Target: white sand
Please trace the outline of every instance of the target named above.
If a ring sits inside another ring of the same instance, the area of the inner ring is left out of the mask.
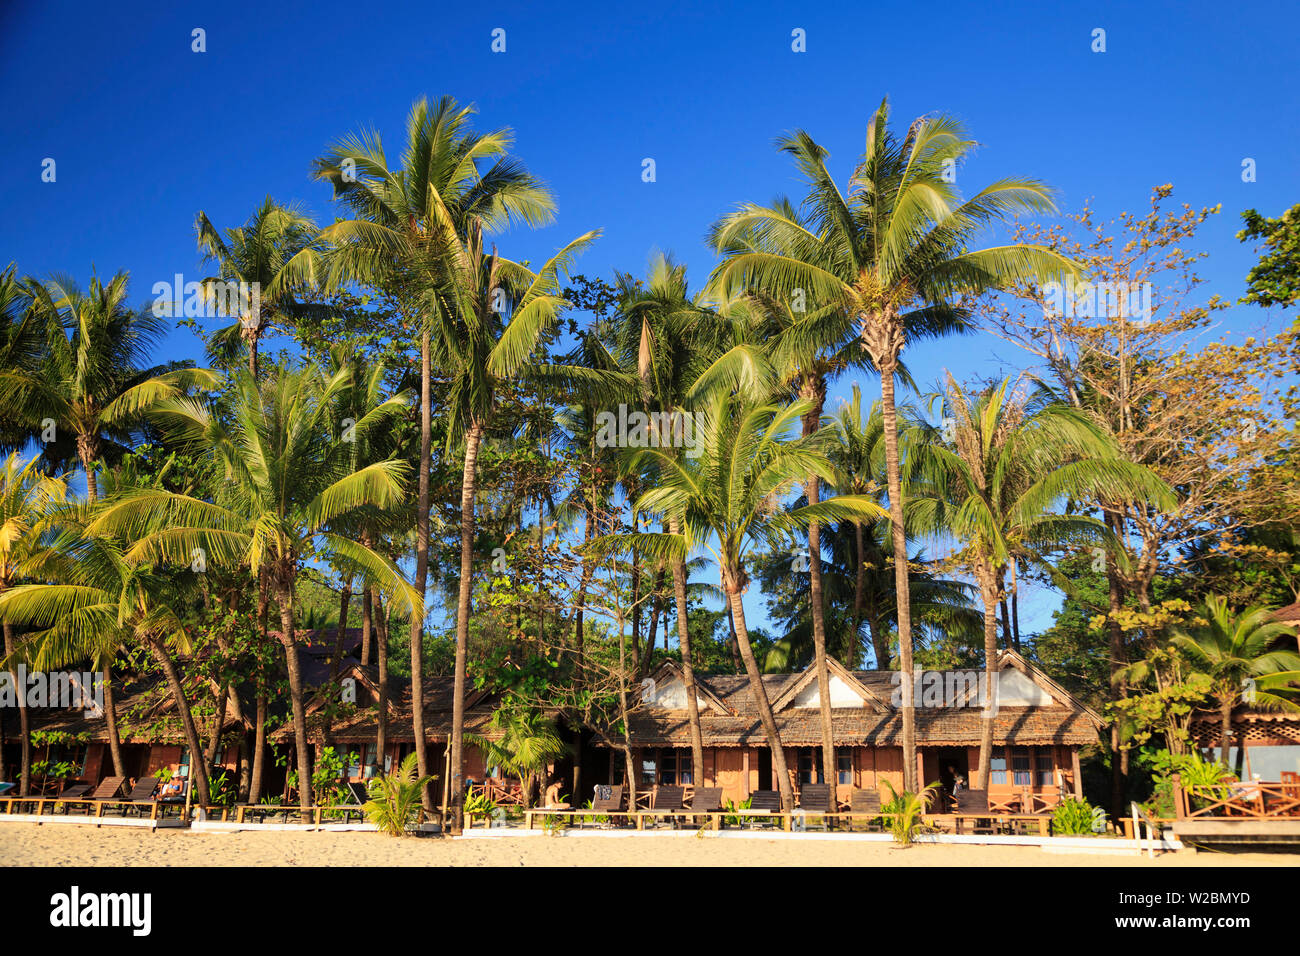
[[[270,832],[196,833],[178,829],[151,831],[139,829],[0,823],[0,865],[157,866],[512,866],[545,865],[576,866],[770,866],[793,865],[864,866],[1072,866],[1077,867],[1300,866],[1300,854],[1182,852],[1162,854],[1153,860],[1131,855],[1049,854],[1035,847],[919,845],[904,849],[888,844],[810,839],[732,839],[649,836],[617,838],[585,837],[397,838],[366,832]]]

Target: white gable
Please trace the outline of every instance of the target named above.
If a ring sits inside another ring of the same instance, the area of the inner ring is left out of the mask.
[[[999,672],[998,693],[998,704],[1002,706],[1050,706],[1056,703],[1053,697],[1045,690],[1020,671],[1012,667],[1006,667]]]
[[[837,708],[864,707],[866,703],[861,696],[838,676],[832,673],[829,679],[831,706]],[[819,683],[814,679],[796,695],[790,706],[796,708],[820,708]]]
[[[642,702],[650,706],[671,710],[687,710],[687,697],[684,681],[673,675],[660,683],[648,678],[643,681],[641,687]],[[697,688],[697,703],[702,709],[710,706]]]

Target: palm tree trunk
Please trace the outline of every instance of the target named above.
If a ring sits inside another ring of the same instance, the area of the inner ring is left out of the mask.
[[[673,576],[678,638],[682,661],[682,669],[686,695],[692,754],[693,782],[696,787],[701,787],[704,783],[702,735],[694,676],[688,623],[687,578],[684,560],[674,560],[673,565]],[[680,534],[680,522],[675,517],[669,520],[669,534]]]
[[[106,730],[115,776],[126,776],[124,759],[122,753],[112,683],[111,661],[105,661],[102,670]],[[192,759],[197,760],[201,754],[201,750],[191,750]]]
[[[835,777],[835,759],[831,701],[826,648],[825,613],[821,568],[820,525],[811,522],[808,529],[809,547],[810,593],[816,672],[820,704],[820,714],[822,735],[823,783],[831,784]],[[819,502],[819,480],[813,476],[806,484],[808,501],[811,506]]]
[[[362,595],[362,635],[360,657],[362,667],[368,666],[370,662],[372,635],[372,610],[371,595],[369,587],[363,586]]]
[[[894,375],[897,355],[895,350],[890,361],[877,360],[881,378],[883,436],[885,441],[888,495],[893,549],[899,644],[899,666],[904,675],[901,681],[902,695],[903,764],[904,790],[917,793],[916,726],[913,674],[913,640],[910,611],[910,592],[901,482]]]
[[[12,668],[9,672],[16,693],[20,727],[20,784],[19,795],[25,797],[30,795],[31,753],[30,723],[26,705],[26,688],[19,684],[17,670]],[[6,658],[12,658],[16,650],[16,644],[12,624],[6,621],[3,625],[4,646]]]
[[[371,588],[371,595],[373,599],[377,646],[378,686],[378,698],[376,760],[382,774],[387,744],[387,714],[389,693],[388,642],[388,610],[383,605],[377,589]]]
[[[981,733],[978,784],[976,788],[987,792],[991,773],[991,762],[996,704],[997,661],[998,657],[997,638],[997,602],[996,587],[991,579],[991,572],[984,572],[979,575],[982,579],[980,583],[983,609],[985,667],[985,710]]]
[[[430,534],[429,511],[429,475],[431,468],[431,334],[426,328],[421,335],[421,400],[420,423],[420,458],[417,501],[415,590],[422,603],[427,592],[428,557]],[[411,661],[411,689],[414,742],[419,778],[430,777],[425,731],[423,672],[423,615],[412,613],[409,635]],[[423,787],[422,804],[425,810],[433,810],[433,797],[430,786]]]
[[[267,626],[269,603],[269,588],[265,570],[258,573],[258,602],[257,607],[258,647],[256,676],[255,722],[251,777],[248,801],[255,805],[261,800],[265,765],[268,706],[267,676],[263,660],[263,656],[268,644],[268,633]]]
[[[151,652],[163,671],[182,721],[183,729],[191,756],[191,770],[196,779],[200,807],[207,807],[211,802],[207,768],[202,758],[202,746],[190,706],[176,664],[159,641],[148,641]],[[220,730],[218,726],[215,736],[219,736]]]
[[[248,345],[248,366],[250,374],[255,382],[257,381],[259,370],[258,344],[260,329],[247,330],[245,335]]]
[[[1019,651],[1021,644],[1018,610],[1018,591],[1017,562],[1013,559],[1010,566],[1011,581],[1010,586],[1010,599],[1013,639],[1015,648]]]
[[[340,595],[340,606],[338,623],[336,630],[329,680],[331,688],[337,686],[340,675],[344,641],[352,592],[352,578],[349,577],[344,583]],[[331,710],[328,706],[325,711],[322,733],[322,745],[329,745],[332,726]]]
[[[777,777],[783,808],[787,812],[794,809],[793,790],[780,737],[759,668],[749,640],[740,590],[734,583],[735,578],[730,569],[725,569],[726,581],[725,587],[741,655],[753,695],[759,708],[760,721],[766,736],[771,755],[773,773]]]
[[[463,471],[461,509],[461,574],[459,584],[457,619],[457,635],[454,680],[453,707],[450,747],[450,793],[453,833],[461,832],[463,811],[462,777],[464,711],[469,618],[472,587],[471,579],[475,522],[476,466],[479,447],[483,432],[483,424],[476,421],[471,424],[466,437],[466,454]]]
[[[856,568],[853,618],[854,626],[852,637],[852,652],[846,664],[852,669],[857,669],[861,661],[861,628],[863,620],[864,596],[866,574],[864,548],[864,530],[860,521],[854,521]],[[877,669],[887,668],[887,662],[882,664],[879,657],[879,650],[877,647]]]
[[[313,806],[311,771],[311,756],[308,739],[304,703],[304,691],[298,651],[294,634],[294,625],[292,603],[292,589],[282,586],[277,596],[280,605],[281,627],[281,638],[285,652],[297,754],[300,807],[305,811]]]
[[[1230,767],[1229,754],[1232,743],[1232,713],[1234,698],[1225,694],[1220,700],[1221,733],[1220,750],[1220,762],[1226,767]]]

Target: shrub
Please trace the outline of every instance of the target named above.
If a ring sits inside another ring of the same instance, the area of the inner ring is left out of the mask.
[[[373,779],[369,785],[370,799],[363,808],[368,820],[382,832],[395,836],[401,836],[413,830],[420,810],[423,789],[432,780],[433,776],[417,777],[417,755],[412,753],[404,759],[396,773]]]
[[[937,792],[939,784],[933,783],[927,786],[919,793],[896,791],[889,781],[885,781],[892,797],[882,809],[882,813],[886,814],[889,830],[895,841],[905,848],[913,843],[916,834],[928,830],[923,818]]]
[[[1056,805],[1052,818],[1052,833],[1060,835],[1089,835],[1094,832],[1094,808],[1085,799],[1066,798]]]

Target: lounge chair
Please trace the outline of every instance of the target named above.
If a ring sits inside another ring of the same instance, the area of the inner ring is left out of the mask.
[[[126,776],[113,776],[103,780],[85,800],[105,802],[115,800],[121,791],[126,781]]]
[[[91,784],[83,782],[79,782],[66,787],[57,797],[61,800],[73,800],[85,797],[91,790]]]
[[[989,808],[988,792],[984,790],[960,790],[955,794],[956,810],[954,817],[955,828],[959,833],[964,819],[972,820],[972,832],[976,834],[984,833],[989,834],[997,833],[994,817]]]
[[[122,802],[123,808],[123,817],[130,809],[141,809],[145,806],[152,807],[155,795],[161,783],[157,777],[142,777],[137,779],[134,785]]]
[[[593,804],[591,808],[593,812],[617,812],[622,810],[623,796],[623,787],[619,785],[596,785],[593,794]]]
[[[861,789],[855,788],[850,795],[850,813],[854,815],[850,817],[850,829],[855,828],[859,821],[858,813],[865,816],[871,815],[866,822],[867,829],[879,831],[883,826],[883,818],[878,815],[882,813],[882,804],[879,792],[873,789]]]
[[[759,790],[751,793],[750,798],[750,809],[774,812],[779,812],[781,808],[781,799],[779,791],[771,790]]]
[[[658,811],[676,813],[684,810],[684,788],[680,786],[658,786],[652,794],[651,809],[647,812],[652,815]],[[679,818],[675,816],[669,816],[669,822],[674,827],[678,826],[680,822]]]
[[[829,784],[816,784],[808,783],[801,788],[800,795],[799,807],[809,813],[822,814],[834,812],[831,802],[831,788]]]
[[[714,812],[722,810],[722,788],[699,788],[694,791],[690,809],[694,811],[705,812]]]

